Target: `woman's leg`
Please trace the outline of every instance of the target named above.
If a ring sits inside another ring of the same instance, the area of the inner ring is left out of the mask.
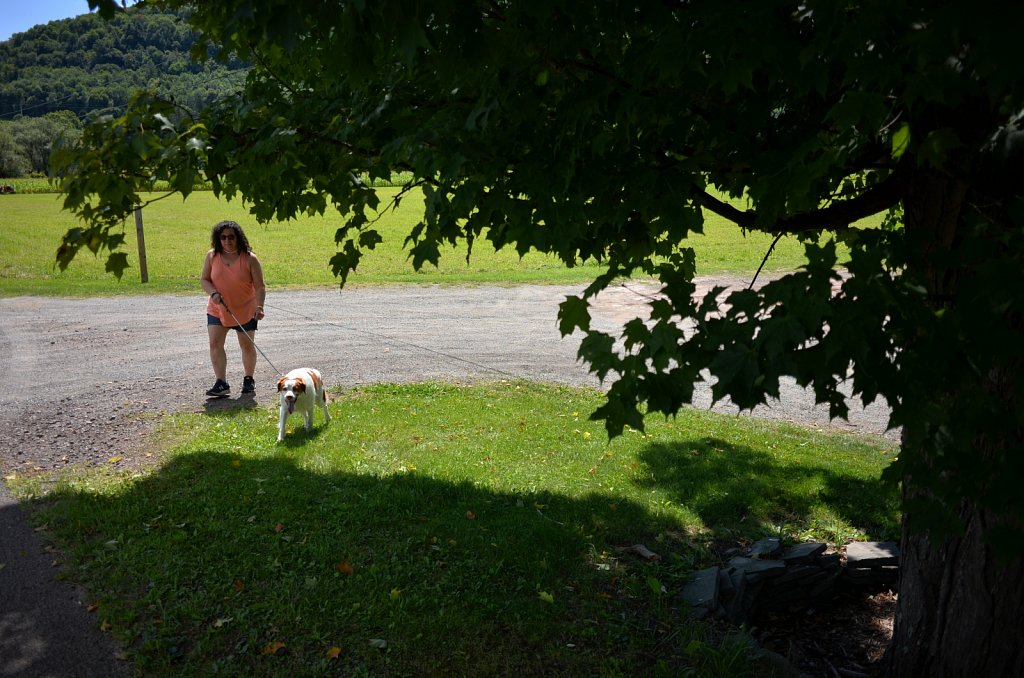
[[[216,379],[227,381],[225,380],[227,360],[225,348],[225,342],[228,329],[220,325],[207,325],[208,331],[210,359]]]
[[[242,331],[236,331],[240,348],[243,368],[244,376],[253,376],[256,367],[257,359],[257,351],[255,345],[255,331],[248,332],[248,337]]]

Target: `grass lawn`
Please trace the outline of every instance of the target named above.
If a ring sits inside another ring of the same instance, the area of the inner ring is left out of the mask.
[[[789,425],[687,410],[674,419],[650,416],[647,430],[608,441],[600,424],[585,418],[600,402],[597,391],[511,382],[465,386],[451,384],[383,385],[336,393],[329,426],[317,414],[315,430],[307,435],[296,416],[285,444],[275,444],[276,411],[268,406],[202,415],[175,415],[162,425],[169,447],[150,470],[99,469],[61,477],[19,477],[10,484],[23,499],[35,497],[36,516],[70,559],[69,572],[88,587],[99,620],[123,641],[135,669],[149,676],[212,675],[762,675],[741,635],[721,642],[704,625],[687,621],[678,594],[690,572],[714,559],[716,542],[745,542],[771,533],[791,542],[812,539],[843,542],[860,536],[895,537],[899,529],[895,492],[877,479],[895,449],[882,439],[820,433]],[[638,542],[662,556],[650,563],[621,550]]]
[[[74,216],[61,210],[61,197],[54,193],[5,195],[0,202],[0,295],[110,295],[179,292],[192,294],[199,290],[198,278],[213,224],[225,218],[240,222],[263,265],[268,286],[276,288],[337,286],[328,262],[337,250],[333,236],[344,220],[337,214],[262,225],[255,222],[240,201],[225,202],[208,191],[194,193],[185,203],[175,196],[152,204],[143,213],[148,282],[141,284],[136,230],[132,220],[124,227],[130,267],[120,281],[105,271],[106,253],[96,256],[84,249],[63,273],[55,266],[55,253],[64,232],[79,225]],[[445,251],[438,269],[429,264],[419,272],[414,271],[402,242],[422,213],[422,205],[407,196],[396,211],[386,213],[377,224],[385,242],[366,255],[348,284],[359,285],[419,282],[453,284],[480,283],[582,283],[591,281],[601,270],[594,262],[568,269],[553,257],[533,252],[521,260],[513,249],[496,253],[480,242],[467,264],[464,247]],[[740,273],[753,275],[768,250],[772,237],[758,233],[741,234],[738,228],[709,213],[704,234],[691,239],[698,252],[698,274]],[[792,236],[781,240],[765,268],[769,271],[791,271],[803,263],[803,246]],[[382,203],[386,203],[399,189],[381,188]]]

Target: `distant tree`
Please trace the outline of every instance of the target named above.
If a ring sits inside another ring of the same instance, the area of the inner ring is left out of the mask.
[[[66,236],[59,262],[66,266],[80,246],[119,245],[117,226],[158,178],[187,195],[201,173],[220,195],[242,195],[261,220],[335,209],[349,215],[332,262],[342,280],[380,240],[370,219],[380,200],[365,179],[411,171],[406,191],[425,191],[425,213],[408,238],[414,266],[436,261],[447,242],[552,252],[568,265],[599,258],[608,271],[560,309],[562,331],[586,333],[579,353],[611,387],[598,413],[612,434],[643,425],[643,412],[676,413],[710,372],[714,395],[750,408],[778,395],[783,375],[808,386],[839,418],[847,413],[845,384],[865,403],[884,396],[903,435],[902,451],[886,476],[902,484],[904,517],[899,598],[888,670],[898,676],[1024,676],[1024,492],[1024,381],[1020,372],[1024,339],[1024,64],[1018,49],[1024,3],[800,0],[727,3],[711,0],[580,3],[563,0],[380,0],[373,2],[282,0],[158,1],[159,7],[191,8],[190,21],[212,45],[256,65],[242,92],[219,100],[194,120],[157,95],[140,95],[124,115],[85,130],[83,146],[61,155],[66,203],[91,225]],[[753,290],[694,298],[694,257],[686,236],[701,231],[705,209],[730,219],[740,228],[807,239],[807,267]],[[616,278],[651,275],[663,283],[663,295],[650,303],[650,317],[627,323],[622,343],[591,326],[587,301]],[[851,254],[839,262],[834,244],[815,244],[823,232],[845,241]],[[853,228],[858,218],[888,213],[883,228]],[[727,204],[714,189],[748,201],[748,210]],[[115,0],[88,0],[112,12]]]
[[[28,171],[43,174],[47,174],[50,154],[55,144],[74,142],[80,137],[81,124],[77,117],[69,111],[47,113],[41,118],[21,117],[9,122],[9,128],[21,153],[28,161]]]
[[[22,177],[28,174],[30,166],[28,159],[10,131],[10,124],[0,121],[0,178],[13,178]]]

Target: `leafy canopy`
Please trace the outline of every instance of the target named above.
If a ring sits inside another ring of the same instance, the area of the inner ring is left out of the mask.
[[[55,157],[68,207],[84,217],[85,227],[68,234],[58,258],[64,267],[83,244],[94,250],[119,245],[116,228],[158,178],[187,196],[197,176],[208,177],[218,195],[242,197],[261,221],[335,209],[349,216],[331,263],[342,281],[379,239],[371,218],[382,206],[366,179],[412,172],[405,191],[425,191],[426,212],[407,240],[414,267],[436,262],[445,244],[461,241],[553,253],[570,266],[591,258],[605,262],[608,272],[560,309],[562,332],[584,331],[580,353],[596,374],[614,383],[597,413],[612,434],[641,425],[643,409],[672,414],[692,399],[694,383],[714,376],[713,394],[749,408],[774,397],[785,374],[812,388],[836,417],[847,413],[845,386],[866,403],[883,396],[892,407],[892,426],[903,426],[906,446],[892,477],[914,476],[951,512],[961,497],[973,497],[1004,513],[1021,512],[1012,479],[1021,477],[1022,386],[1015,378],[1021,341],[1022,200],[1020,182],[1024,69],[1015,49],[1024,7],[990,0],[920,4],[903,0],[722,3],[713,0],[582,3],[565,0],[384,0],[377,2],[156,0],[159,8],[190,8],[189,22],[221,52],[254,64],[242,91],[190,116],[157,93],[140,93],[125,114],[88,128],[80,145]],[[703,209],[719,213],[744,228],[807,238],[806,268],[759,288],[731,293],[723,310],[719,290],[695,299],[694,258],[685,238],[702,229]],[[654,276],[665,285],[648,318],[628,323],[621,340],[590,326],[588,301],[613,280],[632,275]],[[851,247],[850,261],[838,262],[833,244],[816,244],[821,233],[831,232]],[[890,214],[882,229],[858,230],[849,224],[880,211]],[[749,202],[742,211],[716,197],[723,193]],[[89,0],[112,13],[114,0]]]

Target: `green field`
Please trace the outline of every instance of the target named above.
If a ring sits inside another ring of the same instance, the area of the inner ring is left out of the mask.
[[[339,214],[259,225],[241,202],[217,200],[210,191],[196,192],[186,202],[175,196],[153,203],[142,212],[149,282],[141,284],[135,224],[130,220],[125,227],[130,267],[120,282],[104,270],[105,254],[97,257],[84,249],[63,273],[55,266],[55,254],[64,232],[79,225],[74,216],[61,210],[61,199],[56,193],[0,195],[0,295],[108,295],[177,292],[189,293],[199,289],[198,279],[212,224],[228,218],[241,223],[263,265],[268,286],[277,288],[334,286],[340,282],[332,274],[329,261],[337,249],[333,238],[344,220]],[[348,284],[358,285],[409,283],[475,284],[580,283],[591,281],[601,270],[594,262],[568,269],[554,257],[532,252],[522,259],[511,249],[495,252],[485,243],[478,243],[468,264],[464,247],[444,251],[438,269],[429,264],[415,272],[402,243],[422,213],[422,203],[407,197],[396,211],[385,213],[377,224],[385,242],[366,255]],[[758,233],[743,234],[736,227],[711,214],[705,223],[705,234],[691,240],[698,253],[698,275],[740,273],[753,275],[769,248],[772,238]],[[765,268],[770,271],[791,271],[803,262],[803,246],[793,237],[782,239]],[[400,189],[381,188],[383,205]]]

